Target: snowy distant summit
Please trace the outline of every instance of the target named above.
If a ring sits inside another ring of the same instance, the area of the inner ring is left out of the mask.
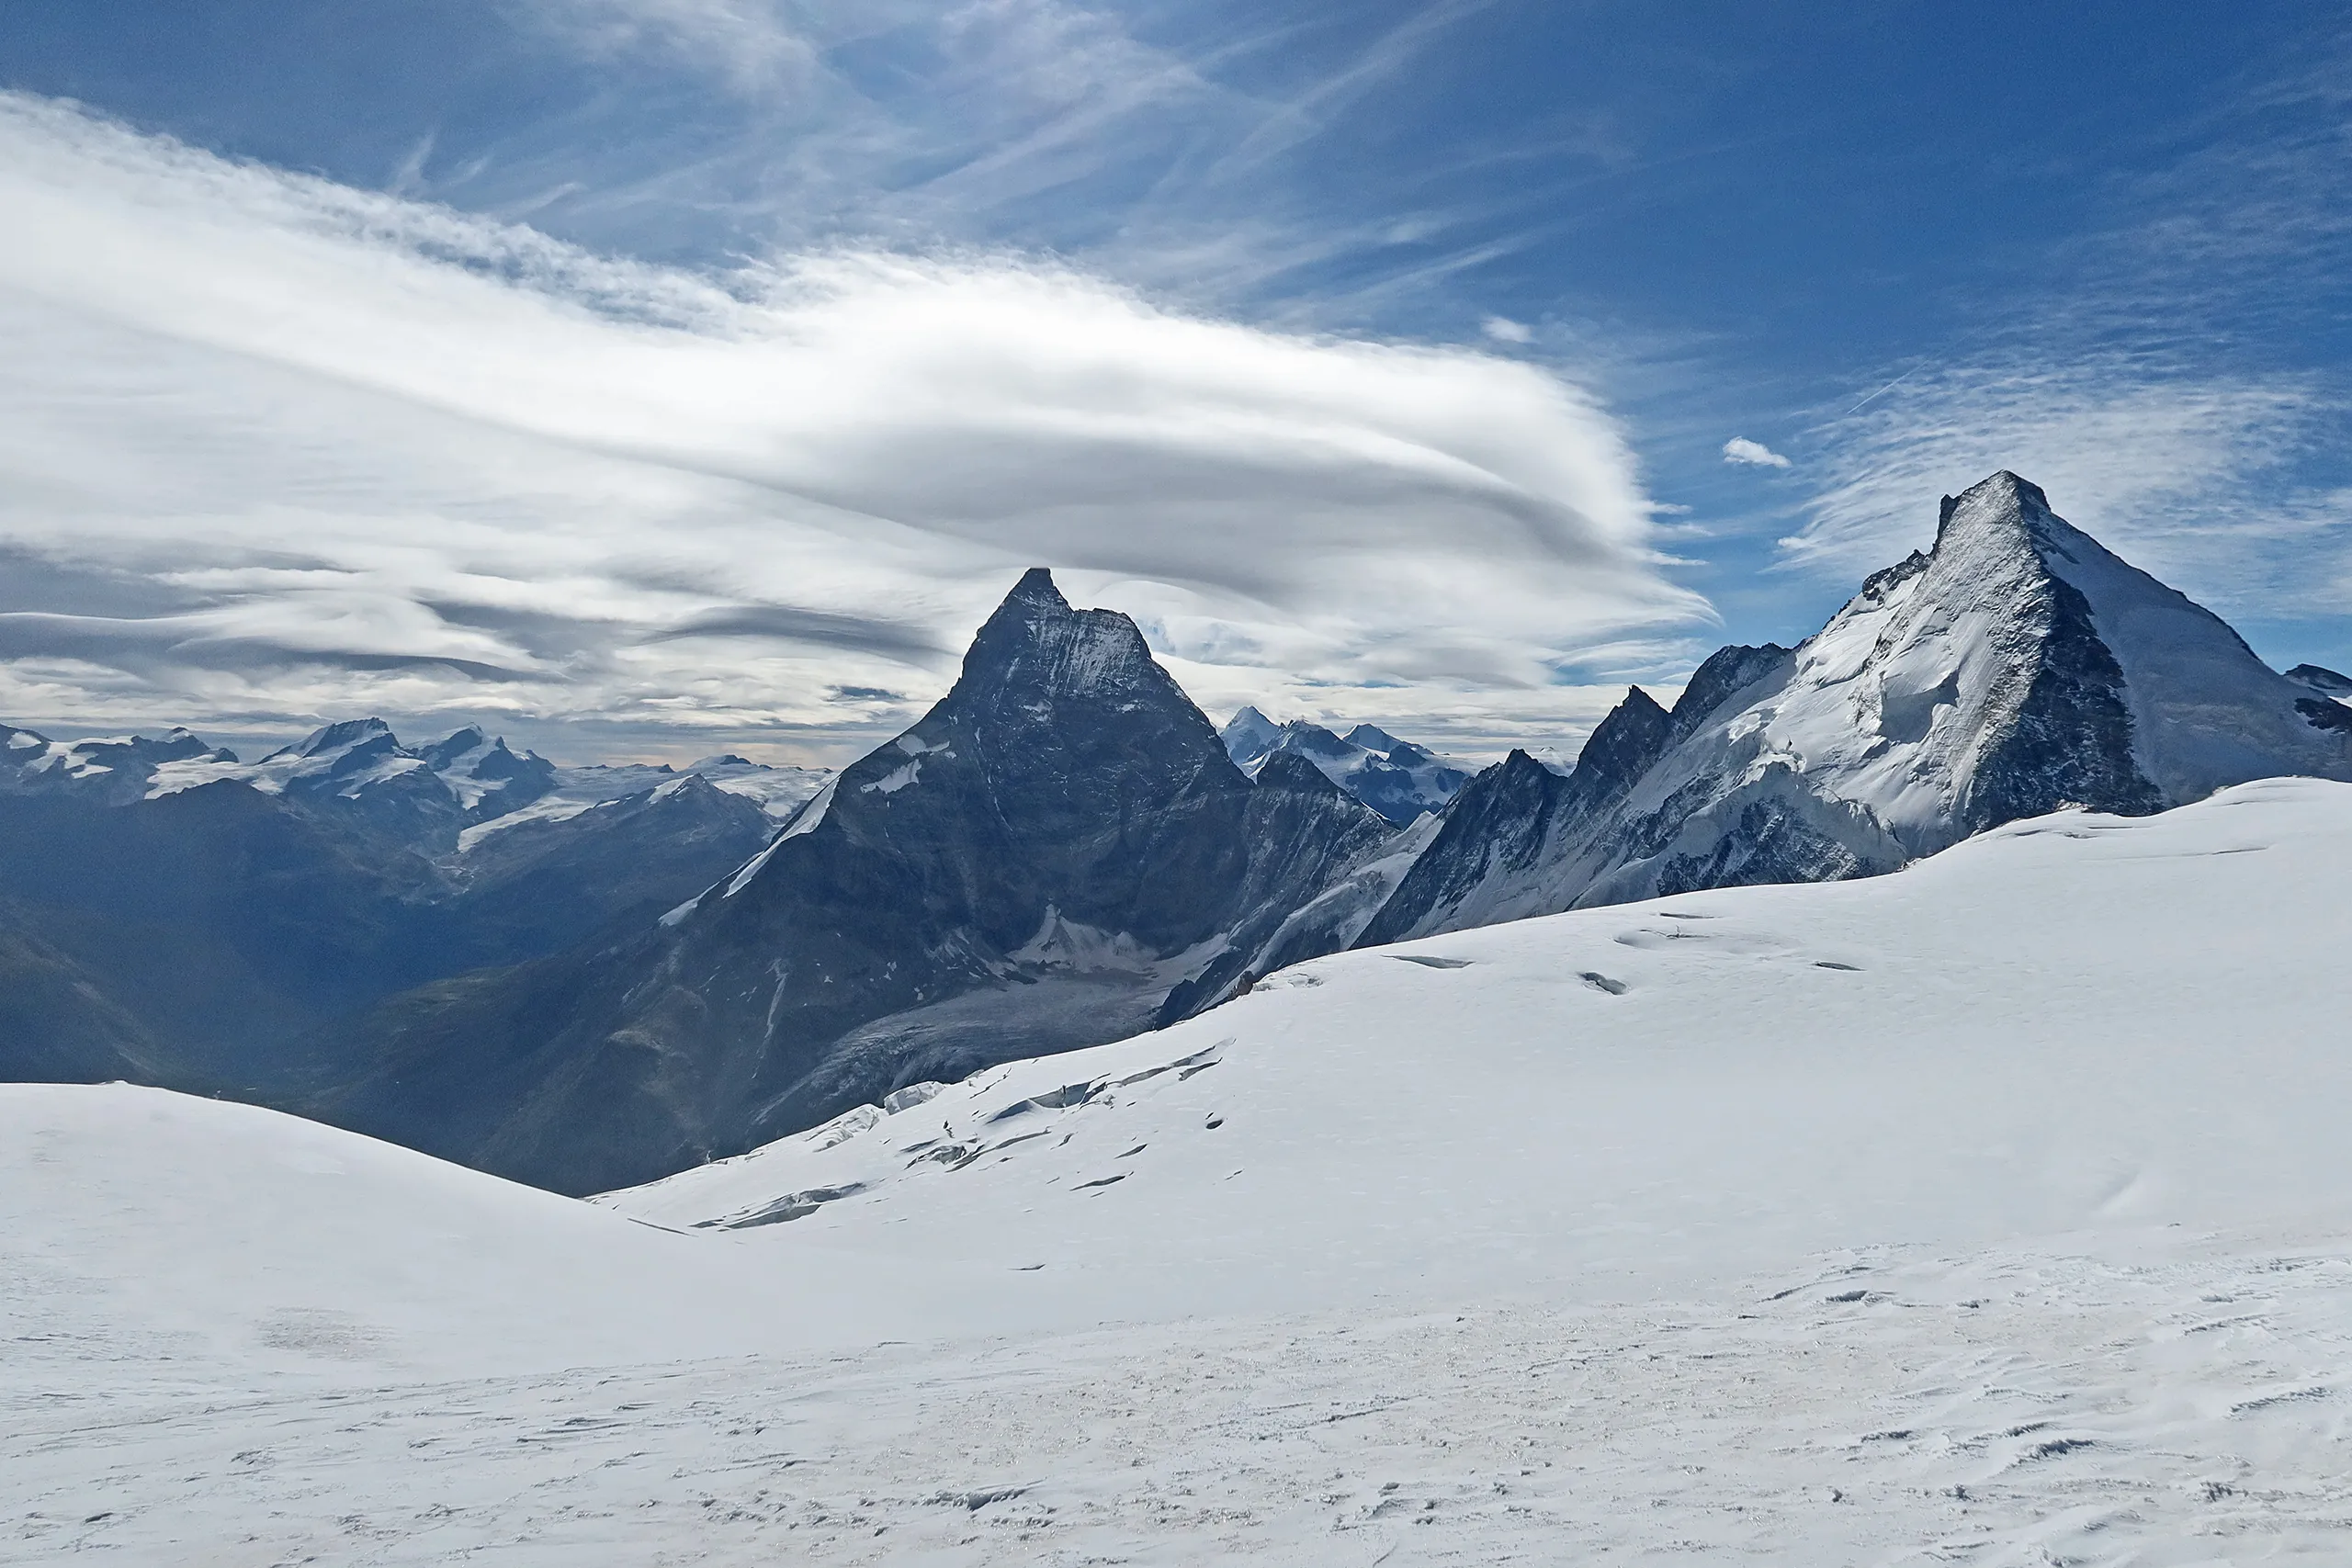
[[[1295,912],[1382,858],[1393,836],[1379,816],[1287,755],[1247,777],[1125,615],[1070,607],[1045,570],[1028,571],[976,635],[954,687],[910,728],[842,771],[745,864],[628,938],[387,1007],[359,1030],[360,1055],[385,1066],[317,1105],[346,1124],[562,1189],[582,1191],[660,1174],[799,1128],[919,1079],[956,1077],[1004,1057],[1097,1043],[1147,1027],[1170,1006],[1207,1005],[1262,967],[1259,953]],[[1319,951],[1342,944],[1370,911],[1363,908]]]
[[[1427,812],[1441,809],[1469,778],[1469,773],[1409,742],[1401,740],[1374,727],[1360,723],[1343,737],[1324,727],[1302,719],[1277,726],[1253,706],[1244,706],[1220,732],[1227,754],[1243,772],[1254,778],[1271,756],[1284,750],[1302,757],[1342,790],[1368,805],[1394,825],[1408,825]]]
[[[1474,780],[1451,808],[1445,828],[1361,937],[1367,944],[1576,908],[1721,886],[1848,877],[1888,871],[2000,823],[2071,806],[2140,815],[2198,799],[2231,784],[2290,774],[2352,780],[2352,733],[2310,683],[2270,671],[2221,619],[2125,562],[2055,514],[2040,488],[2006,470],[1943,502],[1934,547],[1873,576],[1824,629],[1796,649],[1726,648],[1703,664],[1670,713],[1636,688],[1603,723],[1567,777],[1550,776],[1521,754]]]
[[[232,779],[259,790],[342,813],[368,826],[437,849],[452,844],[465,821],[526,804],[543,791],[553,766],[532,755],[520,760],[471,727],[421,752],[405,748],[383,719],[372,717],[330,724],[253,763],[196,760],[158,769],[150,792],[158,795]],[[476,779],[472,769],[487,764],[485,775]]]
[[[0,795],[69,795],[117,804],[144,797],[156,769],[166,763],[237,761],[233,752],[209,747],[187,729],[175,728],[161,738],[134,736],[55,742],[32,730],[0,725]]]
[[[257,790],[344,814],[354,820],[439,851],[453,847],[464,827],[524,807],[549,792],[557,771],[553,763],[528,751],[518,755],[475,726],[467,726],[422,749],[410,750],[381,718],[371,717],[328,724],[300,740],[252,762],[240,762],[232,755],[192,758],[155,769],[149,794],[159,796],[224,781],[241,782]]]
[[[0,795],[52,795],[112,806],[163,798],[220,783],[241,784],[433,855],[469,852],[486,833],[527,821],[566,818],[653,790],[691,773],[780,820],[821,788],[829,770],[763,765],[733,753],[704,758],[682,769],[640,763],[564,768],[469,724],[422,747],[406,746],[385,720],[374,716],[332,723],[252,762],[178,728],[157,739],[141,736],[56,741],[31,730],[0,725]]]

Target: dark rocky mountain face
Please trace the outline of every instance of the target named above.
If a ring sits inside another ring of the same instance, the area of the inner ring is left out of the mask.
[[[2054,514],[2039,488],[2003,472],[1943,503],[1935,547],[1871,577],[1822,632],[1798,649],[1724,649],[1701,667],[1669,716],[1637,689],[1596,731],[1574,771],[1558,780],[1521,754],[1473,780],[1449,809],[1443,829],[1359,939],[1368,944],[1579,907],[1747,883],[1840,878],[1886,872],[1994,825],[2072,806],[2132,815],[2159,810],[2250,779],[2290,773],[2352,779],[2352,711],[2320,695],[2328,672],[2307,667],[2291,679],[2269,671],[2219,618],[2122,561]]]
[[[1385,825],[1306,766],[1253,784],[1124,615],[1070,608],[1044,571],[1030,572],[979,632],[952,691],[908,732],[846,769],[739,873],[635,934],[509,973],[474,977],[388,1005],[367,1026],[380,1071],[317,1103],[332,1119],[545,1185],[582,1192],[641,1180],[806,1126],[913,1080],[1115,1038],[1148,1025],[1173,990],[1231,956],[1385,844]]]
[[[1327,921],[1302,925],[1298,918],[1323,894],[1338,890],[1342,869],[1361,871],[1377,863],[1396,840],[1384,817],[1337,785],[1304,756],[1277,750],[1257,772],[1244,830],[1252,852],[1248,879],[1222,953],[1169,991],[1153,1018],[1162,1027],[1227,999],[1272,970],[1346,947],[1360,924],[1345,908],[1330,908]]]
[[[157,1043],[138,1019],[107,995],[106,981],[42,936],[40,912],[0,904],[0,1080],[42,1082],[154,1081],[166,1068]]]

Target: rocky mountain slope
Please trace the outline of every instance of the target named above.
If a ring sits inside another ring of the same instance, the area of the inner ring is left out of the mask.
[[[2308,671],[2292,679],[2267,669],[2221,619],[2123,561],[2054,514],[2039,488],[2005,471],[1944,502],[1935,547],[1872,577],[1821,632],[1797,649],[1725,648],[1703,664],[1670,713],[1636,688],[1595,732],[1575,769],[1561,778],[1520,753],[1465,786],[1436,838],[1357,940],[1368,945],[1537,914],[1702,888],[1858,876],[1891,871],[1992,826],[2070,805],[2137,815],[2199,799],[2227,784],[2287,774],[2352,780],[2352,711],[2319,694]]]
[[[386,1004],[361,1028],[359,1055],[377,1068],[311,1106],[344,1124],[574,1192],[664,1173],[814,1122],[912,1079],[956,1077],[1006,1057],[1097,1043],[1148,1026],[1177,992],[1205,1003],[1257,967],[1257,949],[1289,916],[1389,848],[1388,825],[1301,760],[1286,755],[1248,778],[1123,615],[1071,609],[1042,570],[1025,575],[976,637],[955,687],[908,731],[843,771],[756,858],[659,920],[556,959],[451,982]]]

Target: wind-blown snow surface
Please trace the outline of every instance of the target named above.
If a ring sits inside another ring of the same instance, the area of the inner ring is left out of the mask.
[[[2352,1096],[2341,891],[2352,874],[2352,785],[2274,780],[2151,818],[2068,814],[2010,825],[1883,879],[1686,895],[1312,961],[1226,1008],[1142,1039],[1021,1065],[603,1201],[683,1236],[264,1113],[121,1089],[0,1090],[0,1229],[9,1348],[0,1386],[0,1556],[49,1562],[79,1546],[134,1562],[1546,1562],[1713,1551],[1724,1561],[2180,1563],[2344,1560],[2352,1546],[2352,1166],[2340,1155]]]

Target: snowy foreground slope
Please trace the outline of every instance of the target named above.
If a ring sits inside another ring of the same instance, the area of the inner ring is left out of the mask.
[[[265,1112],[125,1089],[0,1089],[0,1561],[49,1562],[85,1548],[134,1562],[1545,1562],[1716,1555],[1736,1562],[2320,1562],[2352,1555],[2352,1176],[2343,889],[2352,876],[2352,785],[2279,780],[2149,818],[2069,814],[2012,825],[1874,882],[1724,891],[1562,916],[1315,961],[1163,1033],[990,1072],[930,1098],[583,1206]]]

